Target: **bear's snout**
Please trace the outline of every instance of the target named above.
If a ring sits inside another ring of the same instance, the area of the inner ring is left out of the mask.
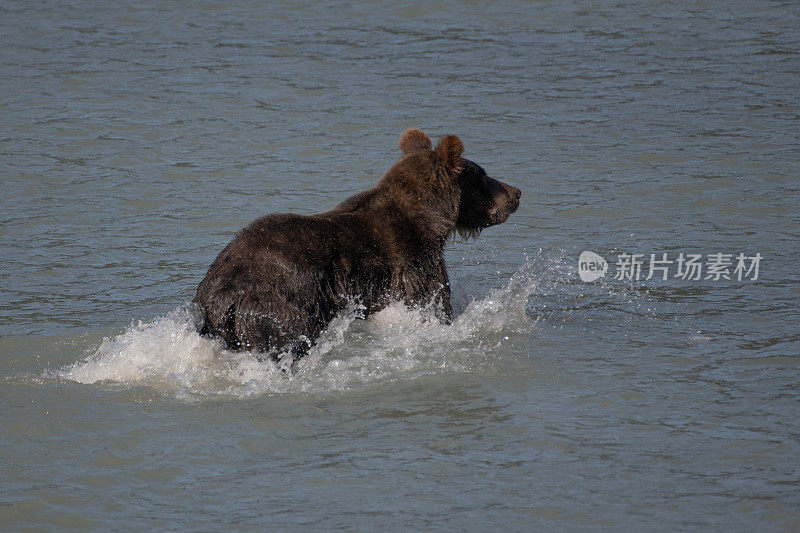
[[[513,212],[517,210],[521,196],[521,190],[512,186],[504,185],[507,193],[510,196],[513,207],[510,212]]]
[[[500,224],[506,221],[508,217],[518,209],[521,196],[521,190],[502,182],[496,181],[502,187],[502,191],[499,191],[494,195],[492,208],[490,212],[491,225],[495,225]]]
[[[505,221],[509,215],[518,209],[521,196],[521,190],[515,187],[502,183],[506,197],[505,198],[503,204],[500,208],[500,212],[503,214],[502,221]]]

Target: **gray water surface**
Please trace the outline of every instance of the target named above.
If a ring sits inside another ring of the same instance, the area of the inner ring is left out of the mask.
[[[795,2],[583,2],[407,3],[111,3],[77,2],[0,2],[0,529],[193,530],[335,529],[684,530],[800,530],[800,315],[798,311],[800,10]],[[317,212],[371,186],[399,155],[395,142],[406,127],[462,137],[468,157],[523,191],[522,205],[506,224],[486,230],[476,241],[453,240],[447,253],[457,317],[450,327],[431,320],[429,311],[393,306],[364,322],[353,308],[340,315],[292,376],[196,335],[186,305],[213,258],[243,225],[269,211]],[[762,255],[758,278],[615,280],[616,261],[619,254]],[[586,249],[602,255],[611,265],[606,278],[586,284],[578,276],[578,255]]]

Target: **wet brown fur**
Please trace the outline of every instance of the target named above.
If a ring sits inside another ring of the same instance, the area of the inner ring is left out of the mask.
[[[193,298],[200,315],[199,332],[221,338],[229,348],[255,350],[276,358],[283,352],[296,359],[302,356],[333,317],[350,303],[360,303],[368,314],[383,308],[390,300],[400,300],[411,306],[434,303],[443,321],[451,318],[450,288],[442,252],[447,239],[457,231],[466,236],[475,236],[485,227],[503,222],[518,206],[521,191],[488,177],[480,166],[462,157],[463,145],[458,136],[446,135],[433,150],[429,137],[418,129],[406,130],[398,143],[403,155],[372,189],[352,196],[328,211],[312,215],[278,214],[263,216],[246,227],[229,243],[212,264]]]

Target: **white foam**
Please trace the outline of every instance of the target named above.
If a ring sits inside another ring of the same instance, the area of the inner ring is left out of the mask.
[[[305,391],[350,390],[386,380],[405,380],[440,371],[467,371],[484,362],[489,352],[501,346],[507,334],[530,327],[532,322],[525,314],[526,301],[539,280],[529,260],[511,279],[506,287],[492,291],[483,298],[470,302],[463,313],[449,325],[442,324],[435,318],[431,309],[409,309],[401,303],[395,303],[365,320],[359,320],[360,308],[354,306],[337,316],[305,357],[297,363],[293,372],[286,372],[274,363],[257,361],[254,353],[225,351],[220,342],[197,335],[190,308],[182,306],[150,322],[139,322],[115,337],[105,338],[97,349],[85,359],[49,375],[85,384],[110,384],[153,387],[165,393],[186,397],[226,395],[240,397],[255,395]]]

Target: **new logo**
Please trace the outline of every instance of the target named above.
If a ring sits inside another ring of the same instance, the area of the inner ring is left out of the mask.
[[[582,281],[587,282],[594,281],[604,276],[608,270],[608,263],[599,255],[590,251],[584,251],[579,255],[578,268],[579,276]]]

